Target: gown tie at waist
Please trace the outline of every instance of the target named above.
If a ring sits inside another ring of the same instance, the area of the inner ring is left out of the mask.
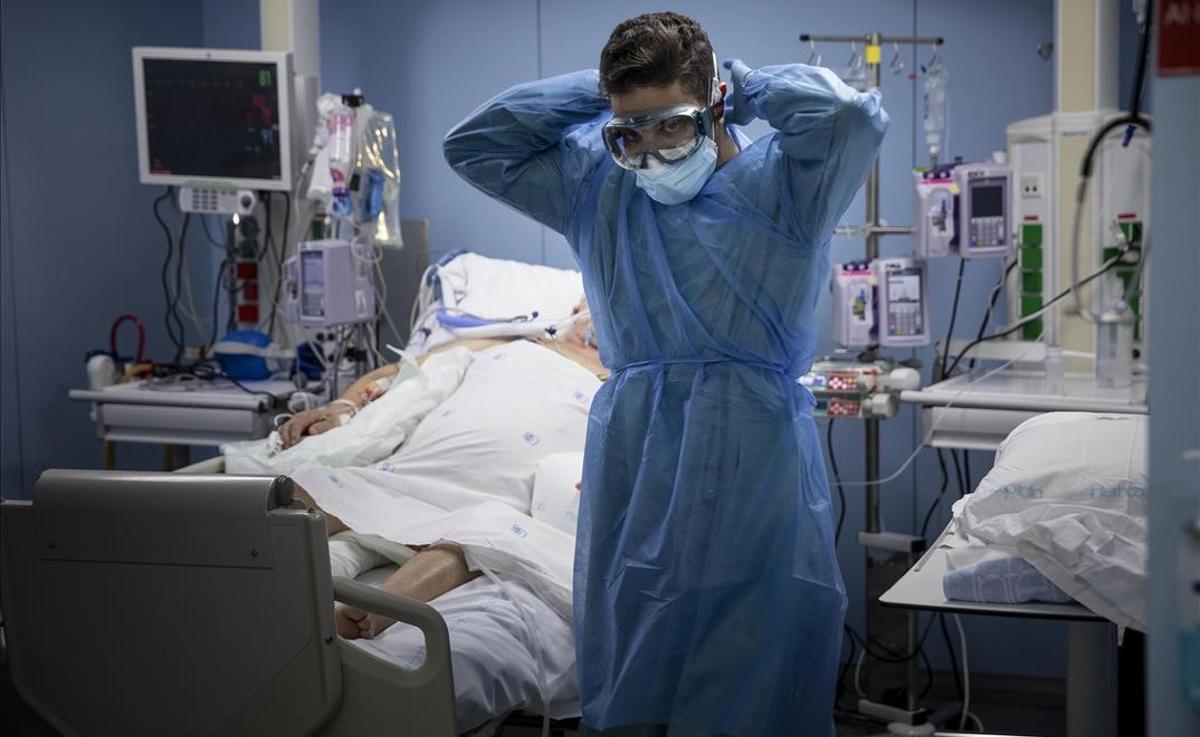
[[[612,370],[612,375],[615,376],[627,370],[646,367],[684,365],[711,365],[724,363],[739,364],[758,368],[781,375],[803,392],[805,406],[810,407],[816,404],[815,398],[807,387],[799,384],[795,378],[791,376],[784,365],[767,362],[739,359],[731,357],[720,357],[718,358],[690,358],[652,359],[627,363]]]

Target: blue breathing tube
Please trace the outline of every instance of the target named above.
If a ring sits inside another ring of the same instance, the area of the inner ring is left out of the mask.
[[[510,319],[489,319],[463,313],[453,313],[444,309],[437,311],[437,319],[440,324],[449,329],[474,328],[507,323],[521,323],[537,318],[538,313],[534,312],[527,316],[521,316]]]

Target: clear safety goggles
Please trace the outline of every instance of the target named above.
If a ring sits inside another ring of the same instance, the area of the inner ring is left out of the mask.
[[[683,161],[698,150],[706,136],[711,136],[713,131],[713,116],[711,108],[692,105],[681,105],[634,116],[615,116],[603,126],[603,136],[605,143],[615,162],[621,167],[631,170],[655,168],[655,162],[661,165],[672,165]]]

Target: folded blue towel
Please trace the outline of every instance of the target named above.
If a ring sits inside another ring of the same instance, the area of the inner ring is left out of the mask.
[[[943,592],[948,600],[1013,604],[1031,602],[1058,603],[1069,603],[1074,600],[1022,558],[1016,557],[1006,557],[986,560],[947,572],[943,578]]]

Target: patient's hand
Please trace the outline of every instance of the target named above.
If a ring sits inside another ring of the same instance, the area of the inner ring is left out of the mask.
[[[351,408],[344,404],[339,403],[311,410],[306,410],[299,413],[279,428],[278,432],[285,448],[289,448],[297,444],[306,436],[317,435],[325,432],[341,424],[340,416],[350,412]]]

